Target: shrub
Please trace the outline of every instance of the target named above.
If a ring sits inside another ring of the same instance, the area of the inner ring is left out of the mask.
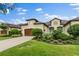
[[[73,37],[67,35],[60,30],[54,30],[52,34],[53,34],[53,39],[59,40],[57,39],[65,40],[69,40]]]
[[[61,33],[57,35],[58,38],[64,40],[71,40],[71,37],[63,33]]]
[[[43,34],[42,40],[48,42],[52,41],[53,39],[53,35],[50,33],[47,33]]]
[[[54,40],[53,43],[54,44],[58,44],[61,43],[57,40]]]
[[[60,30],[54,30],[52,34],[53,35],[53,39],[59,39],[58,35],[61,35],[59,34],[63,32]]]
[[[79,37],[79,24],[75,24],[75,25],[70,26],[67,31],[70,35],[74,36],[74,39],[78,37]]]
[[[41,29],[35,28],[37,29],[32,29],[32,35],[36,37],[37,39],[41,38],[43,33]]]
[[[9,31],[9,35],[12,35],[10,36],[15,35],[21,35],[21,31],[17,29],[13,29]]]

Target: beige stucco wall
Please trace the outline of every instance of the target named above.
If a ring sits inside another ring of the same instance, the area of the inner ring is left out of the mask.
[[[26,22],[30,25],[32,25],[37,22],[35,20],[31,20]]]
[[[44,32],[48,32],[49,30],[50,29],[43,24],[38,24],[34,25],[35,21],[28,21],[28,23],[27,21],[28,25],[21,26],[22,35],[24,36],[24,29],[26,29],[37,28],[42,29],[43,33]],[[44,30],[45,30],[46,31],[44,31]]]
[[[71,24],[70,23],[68,24],[67,25],[63,27],[63,32],[68,35],[69,35],[67,32],[67,31]]]
[[[49,32],[49,28],[47,26],[43,25],[43,29],[45,30],[44,33],[48,33]]]
[[[62,25],[60,25],[60,20],[56,19],[55,19],[51,21],[51,27],[54,27],[54,30],[58,29],[56,28]],[[56,24],[55,25],[55,23],[56,23]]]
[[[73,21],[71,22],[65,26],[63,28],[64,33],[65,33],[69,35],[67,32],[68,28],[72,25],[77,24],[79,24],[79,21]]]
[[[73,21],[72,20],[71,25],[78,24],[79,24],[79,21]]]

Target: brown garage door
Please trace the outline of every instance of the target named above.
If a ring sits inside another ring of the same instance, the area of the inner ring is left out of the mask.
[[[32,29],[26,29],[24,30],[25,36],[32,36]]]

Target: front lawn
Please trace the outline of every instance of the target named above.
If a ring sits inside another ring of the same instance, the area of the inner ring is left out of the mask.
[[[15,47],[9,49],[5,51],[1,52],[0,53],[1,56],[74,56],[79,55],[79,45],[57,45],[49,44],[47,43],[34,40],[30,40],[32,41],[26,42],[24,43]]]
[[[12,38],[13,37],[9,37],[5,36],[7,37],[0,36],[0,41],[3,40]]]

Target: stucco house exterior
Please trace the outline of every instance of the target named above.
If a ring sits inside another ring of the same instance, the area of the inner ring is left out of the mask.
[[[73,19],[68,21],[68,22],[63,25],[63,32],[69,35],[67,32],[68,28],[73,25],[75,24],[79,24],[79,17],[77,17]]]
[[[32,34],[32,30],[33,28],[37,28],[41,29],[44,33],[48,33],[54,30],[61,29],[62,29],[62,31],[66,34],[68,34],[67,31],[70,26],[75,24],[79,24],[79,17],[77,17],[73,19],[68,21],[69,20],[62,20],[58,18],[51,19],[51,20],[45,23],[41,22],[36,19],[33,18],[31,19],[26,20],[26,23],[24,24],[15,25],[13,24],[6,24],[8,27],[5,32],[3,29],[0,29],[0,35],[4,35],[8,34],[10,30],[15,28],[19,30],[21,30],[23,36],[31,36]]]
[[[17,25],[5,23],[7,25],[7,29],[4,30],[0,28],[0,36],[7,35],[8,35],[10,30],[15,29],[21,30],[19,25]]]
[[[47,23],[49,27],[49,29],[50,31],[60,29],[58,28],[63,29],[63,26],[66,22],[66,20],[62,20],[57,18],[55,18],[53,19],[48,22]]]
[[[75,24],[79,24],[79,17],[75,18],[71,20],[67,21],[69,20],[62,20],[58,18],[55,18],[51,20],[50,21],[45,23],[41,22],[40,22],[36,19],[31,19],[25,20],[28,22],[24,24],[21,24],[21,29],[23,37],[24,36],[28,36],[33,34],[31,33],[33,28],[37,28],[42,29],[42,30],[44,33],[48,33],[54,30],[61,29],[62,29],[65,34],[69,34],[67,32],[67,30],[70,26]]]
[[[21,24],[21,29],[23,37],[24,36],[28,36],[32,35],[32,30],[33,28],[37,28],[42,29],[43,32],[45,33],[49,32],[49,28],[48,25],[42,22],[40,22],[36,19],[35,19],[31,18],[33,19],[28,19],[26,24]]]

